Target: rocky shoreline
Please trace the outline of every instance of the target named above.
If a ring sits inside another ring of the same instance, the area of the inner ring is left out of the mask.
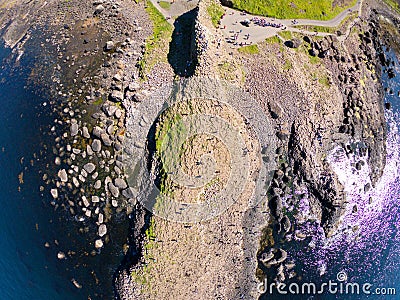
[[[385,164],[386,154],[386,125],[384,117],[383,89],[380,82],[381,64],[387,65],[383,52],[382,45],[387,43],[381,38],[383,31],[380,24],[383,18],[379,15],[383,12],[372,3],[367,3],[360,20],[353,26],[349,35],[342,44],[333,36],[315,40],[311,37],[305,37],[297,40],[300,44],[297,51],[287,51],[274,45],[263,45],[258,60],[268,59],[268,66],[244,57],[245,67],[250,70],[250,90],[256,99],[267,102],[267,108],[276,122],[277,134],[281,141],[281,145],[276,152],[277,159],[281,162],[281,167],[275,172],[269,193],[269,205],[272,217],[269,227],[265,229],[265,234],[258,256],[261,280],[265,276],[278,282],[295,279],[297,274],[294,270],[295,264],[290,259],[284,250],[291,242],[302,241],[310,237],[307,233],[317,223],[324,231],[327,239],[337,235],[343,216],[352,211],[357,211],[357,207],[347,208],[346,196],[342,184],[331,167],[326,155],[339,147],[350,157],[355,157],[355,162],[352,166],[353,172],[358,172],[367,164],[370,169],[370,181],[360,188],[360,193],[367,194],[381,176]],[[260,81],[267,76],[272,77],[271,84]],[[298,53],[304,50],[312,59]],[[278,53],[275,58],[263,53]],[[288,69],[282,71],[282,65],[291,65]],[[287,88],[283,90],[276,86],[277,83]]]
[[[125,102],[138,102],[147,89],[141,87],[137,63],[143,57],[145,40],[151,33],[151,25],[143,3],[134,5],[127,1],[62,2],[53,1],[40,6],[40,15],[34,20],[35,11],[40,3],[17,4],[2,10],[2,17],[17,16],[28,11],[32,12],[32,19],[22,24],[17,17],[13,17],[9,23],[2,23],[3,38],[18,56],[24,55],[24,51],[35,53],[31,84],[47,90],[49,95],[48,103],[57,117],[49,132],[55,144],[51,145],[54,158],[49,170],[40,174],[44,183],[40,190],[46,198],[51,198],[50,204],[58,211],[64,211],[67,216],[80,227],[79,232],[88,236],[91,241],[85,250],[93,256],[101,254],[101,250],[114,239],[110,228],[126,219],[136,205],[136,200],[124,177],[123,153],[122,148],[125,135]],[[81,254],[61,249],[55,255],[60,261]],[[119,246],[125,253],[129,252],[128,239],[125,244]],[[45,247],[49,249],[53,243],[44,240]],[[76,282],[75,287],[81,288],[80,282]],[[33,51],[29,48],[42,48]]]
[[[347,209],[344,188],[326,159],[337,145],[347,154],[356,156],[355,173],[368,164],[370,171],[370,181],[360,193],[368,193],[382,174],[386,155],[386,129],[382,88],[380,81],[381,65],[390,65],[383,53],[383,44],[397,49],[390,36],[400,34],[395,29],[400,20],[383,6],[367,0],[361,15],[342,44],[334,35],[319,39],[306,36],[295,36],[289,48],[281,44],[261,43],[259,54],[243,54],[219,45],[222,35],[212,24],[206,10],[211,1],[200,1],[192,37],[192,59],[195,66],[192,77],[222,78],[254,98],[270,117],[278,142],[271,156],[277,166],[264,205],[253,210],[238,206],[233,208],[230,223],[222,217],[214,222],[194,225],[170,224],[150,214],[137,200],[137,191],[131,187],[125,173],[124,156],[128,139],[130,147],[143,148],[142,142],[133,140],[138,125],[146,129],[150,125],[146,118],[134,119],[134,111],[139,108],[162,87],[174,86],[174,69],[166,62],[159,62],[152,66],[147,78],[143,80],[140,65],[146,52],[146,41],[153,33],[146,3],[119,0],[82,2],[72,0],[68,2],[54,1],[43,3],[14,4],[1,9],[0,27],[6,43],[21,55],[29,44],[30,35],[43,33],[41,49],[32,82],[48,86],[51,91],[50,104],[58,115],[51,130],[54,140],[52,174],[42,174],[44,183],[40,190],[51,195],[53,207],[64,211],[78,222],[82,222],[81,232],[93,231],[92,255],[98,255],[113,237],[107,223],[122,218],[130,217],[131,233],[123,247],[126,258],[115,277],[116,299],[141,299],[152,296],[155,288],[162,294],[172,288],[171,282],[157,281],[164,286],[147,287],[141,279],[163,274],[145,268],[152,264],[149,254],[158,255],[160,266],[167,261],[163,255],[192,256],[186,251],[197,238],[207,240],[207,244],[198,244],[199,250],[185,270],[170,269],[182,282],[173,282],[176,299],[184,298],[179,289],[184,289],[184,282],[196,285],[192,292],[208,297],[220,296],[224,299],[252,299],[257,297],[255,289],[259,279],[268,276],[279,282],[296,277],[295,266],[284,248],[287,241],[306,239],[305,225],[311,220],[322,227],[327,238],[335,235]],[[215,268],[214,281],[196,276],[199,270]],[[153,243],[148,233],[155,222],[155,241],[164,240],[156,250],[147,248]],[[236,268],[227,259],[234,257],[242,275],[227,274]],[[38,18],[34,21],[16,17],[28,11]],[[220,257],[200,264],[205,254],[210,255],[218,252]],[[239,286],[236,292],[225,287],[215,287],[229,281],[229,287]],[[39,65],[45,57],[51,57],[49,65]],[[70,253],[58,252],[58,259],[65,259]],[[302,213],[301,206],[309,207],[309,216]],[[190,280],[191,275],[199,279],[195,284]]]

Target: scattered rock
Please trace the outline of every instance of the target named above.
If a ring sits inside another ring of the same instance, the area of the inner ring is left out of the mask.
[[[99,126],[95,126],[92,131],[93,136],[100,138],[100,137],[103,132],[103,131]]]
[[[121,102],[123,100],[124,96],[123,92],[122,91],[114,90],[110,95],[110,100],[111,100],[115,102]]]
[[[127,187],[127,185],[124,179],[120,178],[116,178],[114,181],[114,184],[117,188],[122,189],[126,189]]]
[[[104,216],[101,212],[98,217],[98,223],[101,224],[104,222]]]
[[[99,180],[97,180],[94,185],[95,190],[96,189],[100,189],[101,187],[101,181]]]
[[[60,251],[60,252],[57,253],[57,258],[61,260],[64,259],[65,259],[65,253],[64,253]]]
[[[107,146],[111,146],[112,144],[112,142],[108,134],[107,133],[103,133],[102,135],[101,133],[101,139],[104,145]],[[92,146],[93,148],[93,145]]]
[[[72,123],[70,129],[70,133],[72,137],[77,135],[78,133],[79,127],[77,123]]]
[[[50,191],[52,196],[54,199],[58,198],[58,190],[56,188],[52,188],[54,189],[50,189],[52,190]]]
[[[73,277],[71,280],[71,281],[74,285],[76,288],[81,289],[82,287],[82,285],[77,282]]]
[[[110,50],[114,49],[115,45],[113,41],[108,41],[107,43],[106,41],[105,50],[108,51],[112,51]]]
[[[100,152],[101,150],[101,144],[100,140],[96,139],[94,139],[91,146],[93,151],[96,152]]]
[[[297,48],[301,45],[301,41],[298,39],[295,39],[286,41],[285,42],[284,44],[286,44],[284,45],[290,48]]]
[[[86,196],[82,196],[82,198],[81,198],[83,203],[85,207],[89,207],[90,204],[89,201],[88,201]]]
[[[95,248],[98,249],[102,248],[103,246],[103,241],[100,239],[99,239],[95,241]]]
[[[91,146],[89,145],[86,146],[86,151],[88,156],[92,156],[93,155],[93,151]]]
[[[269,259],[271,255],[268,255],[268,260],[262,261],[264,265],[268,268],[272,266],[278,265],[284,262],[287,258],[287,253],[285,250],[281,249],[273,250],[271,249],[274,254],[272,259]]]
[[[281,117],[283,113],[283,110],[281,106],[275,101],[270,101],[269,103],[268,101],[268,106],[270,113],[272,117],[272,118],[276,119]]]
[[[106,105],[108,106],[103,106],[103,111],[108,115],[106,116],[112,117],[117,109],[117,107],[113,105]]]
[[[118,119],[120,119],[122,115],[122,110],[118,109],[115,111],[115,117]]]
[[[68,178],[67,173],[65,169],[62,169],[58,171],[58,177],[60,178],[61,182],[67,182],[68,180]]]
[[[282,207],[283,209],[282,202],[282,201],[280,197],[278,196],[273,196],[269,202],[269,207],[273,216],[275,217],[279,217],[282,213]]]
[[[107,233],[107,228],[105,224],[101,224],[98,229],[98,234],[101,238],[102,237]]]
[[[87,127],[86,126],[82,128],[82,136],[85,138],[90,138],[90,135]]]
[[[122,150],[122,144],[118,142],[115,142],[114,145],[115,152],[116,150],[117,152],[121,150]]]
[[[74,187],[79,187],[80,184],[79,183],[78,179],[75,177],[72,178],[73,184],[76,186]]]
[[[117,198],[119,197],[119,189],[111,182],[108,183],[108,188],[110,192],[112,195],[113,196]]]
[[[291,228],[291,223],[288,217],[286,216],[284,216],[281,221],[282,228],[285,233],[289,232]]]
[[[261,254],[260,261],[264,263],[266,263],[274,258],[274,255],[273,250],[272,248],[269,252],[265,252]]]
[[[96,6],[94,13],[94,15],[97,15],[102,13],[105,9],[105,7],[103,5],[99,4],[100,5]],[[106,49],[109,50],[110,50],[110,49]],[[107,48],[107,44],[106,47]]]
[[[92,163],[89,163],[85,164],[83,168],[84,168],[85,171],[89,174],[93,173],[96,168],[96,166]]]

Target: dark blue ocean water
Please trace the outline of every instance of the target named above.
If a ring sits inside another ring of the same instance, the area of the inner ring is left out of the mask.
[[[24,88],[26,81],[26,73],[17,71],[11,72],[8,63],[2,61],[10,55],[9,51],[0,46],[0,59],[2,67],[0,81],[0,208],[0,299],[82,299],[65,272],[60,271],[53,251],[44,248],[44,243],[49,236],[58,237],[55,231],[56,227],[49,223],[51,208],[45,204],[45,199],[40,196],[39,187],[42,183],[37,172],[43,163],[34,158],[34,153],[40,158],[41,144],[46,140],[40,129],[42,124],[50,121],[49,112],[40,104],[46,100]],[[24,183],[20,184],[18,176],[22,171]]]
[[[128,228],[124,218],[109,223],[109,231],[115,232],[103,249],[94,256],[90,255],[94,248],[95,230],[86,234],[79,233],[79,229],[91,225],[87,223],[79,223],[70,215],[51,206],[50,186],[46,186],[42,180],[43,173],[54,174],[52,146],[54,145],[54,136],[50,136],[50,129],[54,124],[54,120],[58,116],[52,113],[53,107],[49,106],[50,95],[41,91],[41,87],[26,83],[35,61],[35,52],[25,53],[20,61],[16,62],[17,55],[11,54],[9,50],[0,45],[0,218],[0,300],[28,300],[57,299],[65,300],[78,299],[113,299],[112,283],[114,274],[123,259],[122,245],[126,240]],[[66,253],[73,251],[72,255],[61,261],[56,258],[59,251]],[[77,289],[70,280],[74,279],[82,285],[82,289]],[[17,177],[23,173],[23,184]],[[46,189],[42,192],[38,189],[41,185]],[[51,247],[44,248],[47,241]]]

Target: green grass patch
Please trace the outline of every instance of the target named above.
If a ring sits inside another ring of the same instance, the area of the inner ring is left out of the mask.
[[[157,61],[167,61],[167,54],[165,50],[168,48],[168,44],[172,35],[173,29],[172,25],[166,21],[164,17],[149,0],[146,3],[146,10],[152,22],[153,26],[153,34],[146,39],[145,53],[142,59],[138,64],[140,77],[145,79],[147,71],[148,73]]]
[[[384,0],[385,3],[397,12],[400,13],[400,4],[395,0]]]
[[[169,10],[171,6],[171,3],[166,1],[160,1],[159,3],[160,7],[166,10]]]
[[[329,88],[330,87],[330,83],[329,79],[327,75],[324,75],[318,79],[319,83]]]
[[[292,37],[292,32],[288,31],[282,31],[280,32],[279,33],[279,37],[280,35],[283,39],[287,40],[291,40],[293,36]]]
[[[133,281],[140,285],[141,291],[149,291],[151,286],[150,285],[151,277],[150,279],[148,275],[153,267],[150,263],[146,263],[139,269],[131,271],[131,277]],[[149,250],[157,248],[157,244],[155,241],[156,237],[156,233],[155,222],[153,217],[151,217],[149,225],[145,232],[145,235],[147,240],[144,245],[144,257],[147,262],[152,260],[155,261],[151,256],[150,258]]]
[[[315,64],[316,64],[320,63],[320,59],[316,56],[312,56],[309,54],[308,54],[310,61],[310,63]]]
[[[214,26],[217,28],[219,24],[219,22],[225,12],[222,6],[218,3],[213,3],[207,7],[207,11],[209,15]]]
[[[248,54],[257,54],[259,53],[259,49],[257,44],[253,44],[251,45],[245,46],[238,48],[238,52]]]
[[[282,42],[280,38],[279,37],[275,35],[275,36],[270,37],[265,40],[268,44],[282,43],[280,42]]]
[[[358,0],[348,0],[344,6],[333,6],[333,0],[233,0],[233,7],[237,9],[246,11],[253,14],[267,16],[284,19],[295,19],[300,18],[322,20],[328,20],[333,18],[341,12],[355,5]],[[385,0],[388,1],[395,1],[393,0]]]
[[[285,60],[285,62],[283,66],[283,70],[287,71],[293,68],[293,66],[290,60]]]
[[[306,25],[302,25],[294,26],[297,28],[301,30],[301,29],[307,31],[325,33],[335,34],[339,31],[345,31],[350,23],[358,16],[358,12],[354,11],[346,16],[337,27],[316,26]]]
[[[93,105],[99,106],[100,105],[104,102],[104,99],[101,97],[98,98],[98,99],[93,102]]]
[[[155,223],[153,217],[152,219],[151,217],[149,226],[145,232],[146,237],[148,241],[154,241],[156,237],[155,232]]]
[[[160,120],[160,124],[156,129],[155,137],[156,145],[156,151],[159,156],[161,156],[165,146],[164,144],[165,140],[169,139],[173,135],[177,134],[177,130],[179,130],[180,129],[178,124],[181,124],[180,120],[181,122],[182,117],[179,115],[172,115],[172,113],[166,111],[166,115]],[[171,130],[173,129],[173,126],[175,130]]]
[[[159,188],[162,195],[171,196],[173,195],[173,184],[168,177],[168,173],[174,166],[178,157],[172,157],[172,152],[176,151],[175,147],[181,146],[182,140],[185,136],[186,128],[182,121],[182,116],[170,110],[163,113],[159,121],[159,125],[156,127],[155,138],[155,148],[157,157],[161,163],[161,168],[159,171]],[[158,197],[154,209],[161,210],[163,206],[163,196]]]
[[[237,62],[228,61],[224,61],[224,62],[218,64],[218,69],[220,78],[224,80],[231,81],[235,81],[235,80],[241,83],[244,83],[246,74],[242,66]]]

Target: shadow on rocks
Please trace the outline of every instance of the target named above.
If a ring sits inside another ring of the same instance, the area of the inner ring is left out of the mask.
[[[197,62],[193,49],[194,39],[194,29],[195,19],[197,15],[197,9],[193,9],[177,18],[174,23],[174,30],[172,35],[172,39],[170,43],[169,51],[168,56],[168,61],[174,70],[175,74],[185,77],[189,77],[193,75]]]

